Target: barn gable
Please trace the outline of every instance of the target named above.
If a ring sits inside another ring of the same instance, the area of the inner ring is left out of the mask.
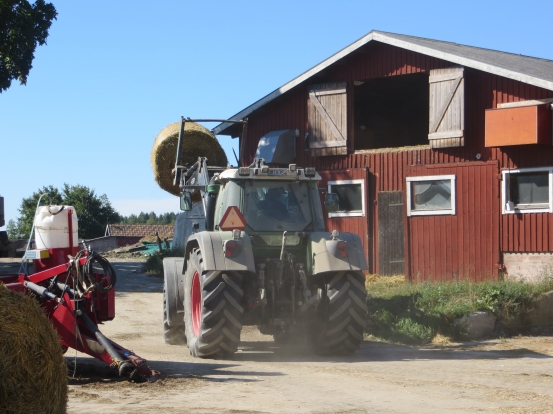
[[[553,61],[487,49],[436,40],[372,30],[370,33],[351,44],[330,57],[254,103],[230,118],[231,119],[241,119],[246,117],[256,110],[320,73],[342,59],[355,52],[365,53],[364,48],[368,45],[375,42],[389,45],[420,54],[507,78],[523,82],[527,84],[550,90],[553,90]],[[214,133],[223,135],[228,134],[227,129],[232,125],[223,123],[214,128]]]

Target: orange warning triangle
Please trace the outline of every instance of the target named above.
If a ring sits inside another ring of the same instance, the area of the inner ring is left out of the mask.
[[[246,220],[242,214],[236,206],[230,206],[226,211],[223,216],[219,224],[219,228],[224,231],[237,230],[244,230],[246,224]]]

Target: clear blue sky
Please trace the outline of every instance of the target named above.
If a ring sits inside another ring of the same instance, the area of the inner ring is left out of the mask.
[[[82,184],[94,189],[97,194],[106,194],[116,209],[125,215],[142,211],[161,213],[178,210],[178,199],[159,189],[154,181],[149,162],[150,151],[155,136],[165,125],[179,120],[181,116],[227,118],[374,29],[465,44],[549,59],[553,59],[551,24],[553,0],[533,1],[369,1],[259,1],[97,0],[93,1],[51,0],[59,14],[51,29],[47,45],[38,48],[26,87],[14,82],[9,90],[0,95],[0,195],[4,196],[6,219],[16,219],[21,200],[45,185]],[[231,161],[235,159],[230,148],[238,143],[223,135],[220,140]]]

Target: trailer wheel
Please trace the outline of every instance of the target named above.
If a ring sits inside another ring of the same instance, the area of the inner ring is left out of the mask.
[[[188,258],[185,276],[185,314],[186,336],[188,345],[191,355],[203,358],[229,355],[236,352],[240,339],[244,310],[241,305],[243,296],[242,285],[242,275],[234,272],[204,271],[201,253],[199,249],[194,249]]]
[[[173,345],[186,345],[186,341],[184,321],[182,294],[179,294],[179,278],[182,279],[182,270],[184,258],[166,258],[163,260],[164,280],[163,299],[164,297],[163,320],[164,340],[166,344]]]
[[[366,302],[367,293],[364,285],[365,277],[362,273],[350,272],[339,272],[326,284],[323,298],[316,309],[313,318],[309,319],[305,329],[309,345],[318,353],[325,354],[351,354],[358,349],[363,339],[363,335],[366,324],[367,307]]]

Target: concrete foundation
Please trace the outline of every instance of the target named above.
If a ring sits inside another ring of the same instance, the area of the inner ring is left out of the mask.
[[[507,278],[517,280],[533,283],[543,280],[544,277],[553,277],[553,253],[511,253],[503,252],[503,260],[506,270]]]

